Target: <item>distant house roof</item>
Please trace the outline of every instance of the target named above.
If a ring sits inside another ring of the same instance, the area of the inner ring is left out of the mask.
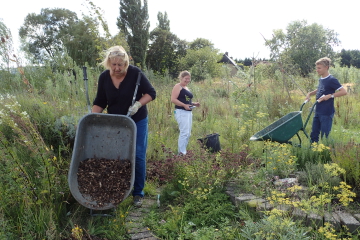
[[[228,52],[225,52],[225,53],[220,61],[217,62],[220,63],[226,63],[234,65],[232,66],[237,66],[237,65],[233,59],[232,59],[228,56]]]

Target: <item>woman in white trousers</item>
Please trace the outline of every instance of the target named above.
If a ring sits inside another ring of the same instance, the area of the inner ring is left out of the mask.
[[[173,88],[171,95],[171,100],[175,105],[175,118],[178,123],[180,132],[178,140],[178,153],[184,155],[187,153],[186,148],[188,144],[190,138],[192,125],[192,109],[195,107],[199,107],[200,103],[196,102],[192,102],[193,95],[187,86],[191,80],[191,76],[190,72],[186,71],[182,71],[179,75],[179,82]]]

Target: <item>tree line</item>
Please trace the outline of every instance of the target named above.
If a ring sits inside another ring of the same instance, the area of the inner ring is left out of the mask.
[[[94,67],[99,63],[102,58],[103,50],[113,45],[122,45],[129,53],[132,63],[143,69],[150,69],[159,74],[167,73],[174,76],[181,70],[186,69],[192,72],[195,79],[200,80],[204,79],[208,76],[215,77],[219,75],[221,70],[217,63],[222,55],[209,40],[201,38],[188,42],[179,38],[171,32],[170,23],[167,13],[157,13],[158,24],[152,31],[148,31],[150,26],[147,0],[120,0],[119,15],[116,24],[120,32],[113,36],[109,33],[108,25],[101,13],[101,9],[93,4],[90,0],[87,0],[88,9],[87,14],[79,18],[76,13],[64,8],[42,9],[39,14],[29,13],[26,17],[18,33],[21,40],[21,50],[27,55],[27,60],[34,64],[50,64],[57,68],[61,68],[64,63],[58,60],[66,57],[70,58],[72,63],[81,66],[87,64]],[[316,23],[310,25],[304,20],[291,22],[285,30],[274,30],[271,39],[264,39],[265,45],[269,47],[271,52],[269,60],[278,63],[280,68],[285,68],[290,71],[306,76],[314,70],[314,62],[321,57],[339,58],[342,66],[360,67],[360,54],[358,50],[343,50],[338,54],[332,49],[341,43],[335,30],[327,29]],[[11,34],[4,24],[0,21],[2,68],[12,60],[11,51],[12,42],[10,38]],[[242,60],[234,59],[237,63],[246,66],[252,65],[253,58],[246,58]]]

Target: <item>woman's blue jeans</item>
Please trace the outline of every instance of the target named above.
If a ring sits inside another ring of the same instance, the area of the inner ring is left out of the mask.
[[[135,172],[134,187],[132,195],[135,196],[139,196],[144,197],[144,193],[143,190],[145,185],[146,173],[146,152],[147,148],[148,132],[148,117],[147,117],[137,122],[136,123],[137,130],[136,141],[136,153],[135,168]]]
[[[321,138],[325,135],[327,139],[329,135],[332,127],[332,122],[334,114],[330,115],[327,115],[315,114],[312,125],[312,131],[310,135],[311,141],[312,142],[318,142],[320,133],[321,133]]]

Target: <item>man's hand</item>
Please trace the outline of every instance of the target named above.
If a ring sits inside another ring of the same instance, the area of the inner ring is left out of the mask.
[[[133,105],[129,107],[129,110],[128,110],[131,116],[135,114],[142,105],[139,101],[136,101]]]

